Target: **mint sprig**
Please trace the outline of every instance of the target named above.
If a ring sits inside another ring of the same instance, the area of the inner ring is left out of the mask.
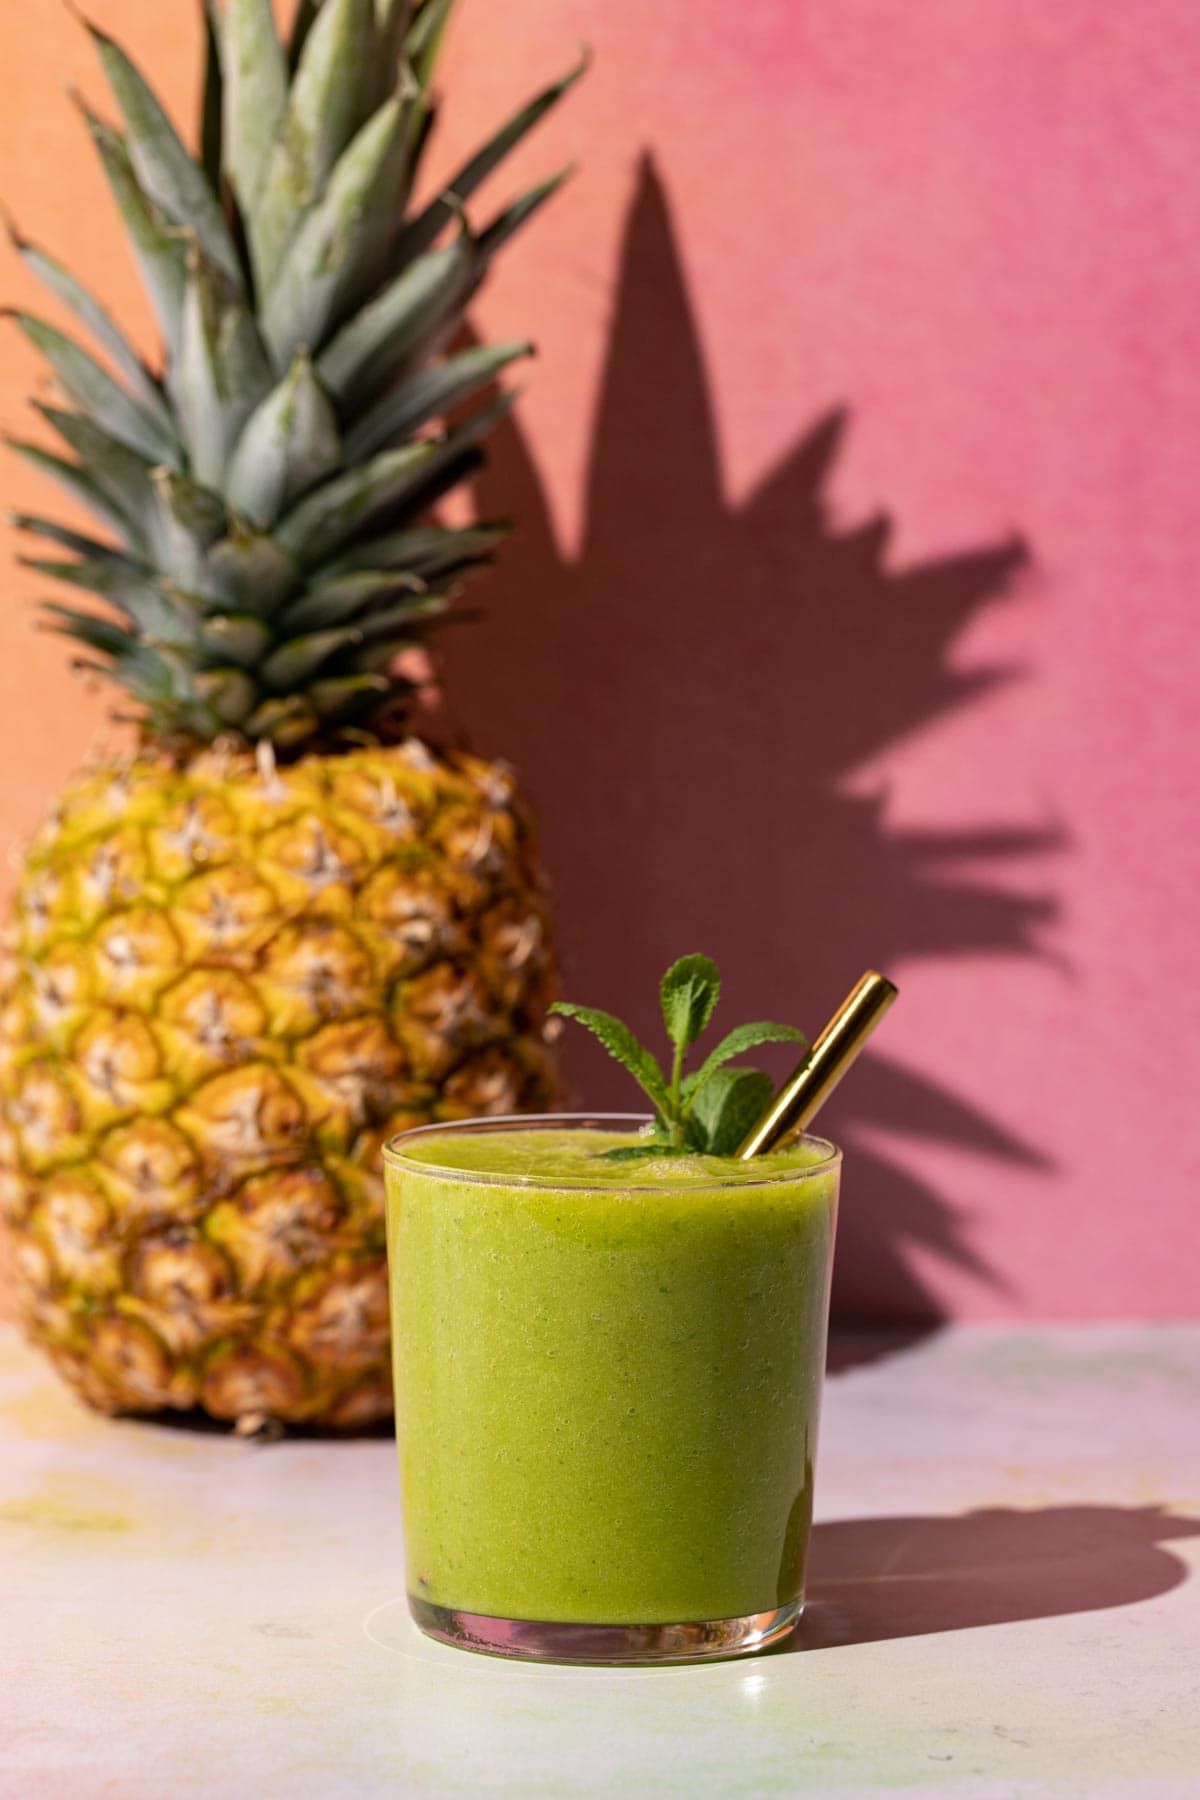
[[[670,1101],[666,1079],[654,1056],[641,1045],[630,1029],[612,1015],[600,1010],[558,1001],[551,1007],[551,1011],[576,1020],[596,1035],[610,1054],[628,1070],[653,1102],[658,1113],[670,1111]]]
[[[707,956],[695,954],[678,959],[665,974],[659,987],[662,1015],[672,1054],[668,1072],[625,1024],[606,1011],[564,1002],[555,1003],[551,1011],[574,1020],[593,1032],[613,1057],[632,1074],[654,1106],[654,1130],[644,1142],[604,1153],[616,1161],[668,1154],[733,1155],[767,1104],[773,1087],[765,1072],[751,1067],[731,1068],[727,1065],[756,1047],[770,1043],[806,1044],[806,1037],[796,1028],[769,1021],[749,1022],[727,1033],[694,1072],[684,1073],[688,1052],[708,1027],[720,997],[721,983],[717,965]]]

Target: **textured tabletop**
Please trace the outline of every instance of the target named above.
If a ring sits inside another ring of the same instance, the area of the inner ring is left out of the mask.
[[[306,1796],[837,1795],[1101,1796],[1200,1795],[1200,1327],[955,1328],[917,1343],[839,1342],[823,1423],[808,1615],[795,1645],[753,1661],[618,1673],[505,1665],[424,1641],[404,1615],[396,1472],[390,1441],[257,1443],[202,1431],[110,1422],[85,1414],[12,1334],[0,1335],[0,1793],[4,1800],[85,1796]]]

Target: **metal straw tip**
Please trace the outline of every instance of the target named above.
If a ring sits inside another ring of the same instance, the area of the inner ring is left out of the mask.
[[[766,1108],[736,1154],[745,1161],[780,1147],[807,1127],[857,1057],[868,1038],[899,993],[894,983],[876,970],[866,971],[813,1043],[795,1071]]]

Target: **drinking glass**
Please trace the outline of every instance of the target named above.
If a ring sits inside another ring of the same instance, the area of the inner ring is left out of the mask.
[[[419,1128],[392,1139],[385,1151],[394,1366],[409,1605],[422,1631],[457,1646],[514,1658],[608,1664],[689,1661],[756,1651],[790,1631],[802,1611],[841,1155],[823,1138],[803,1137],[787,1165],[704,1158],[615,1161],[577,1154],[647,1124],[624,1114],[479,1119]],[[568,1173],[555,1168],[557,1146],[573,1146]]]

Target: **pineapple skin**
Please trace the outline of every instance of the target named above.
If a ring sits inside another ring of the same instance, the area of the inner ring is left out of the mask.
[[[275,765],[243,749],[212,747],[181,763],[150,753],[93,768],[66,791],[32,844],[18,890],[8,969],[0,989],[0,1164],[24,1327],[87,1403],[108,1414],[199,1408],[248,1430],[273,1421],[355,1430],[392,1414],[381,1145],[392,1132],[431,1121],[552,1107],[557,1087],[544,1027],[556,980],[549,922],[530,821],[505,767],[410,742]]]

